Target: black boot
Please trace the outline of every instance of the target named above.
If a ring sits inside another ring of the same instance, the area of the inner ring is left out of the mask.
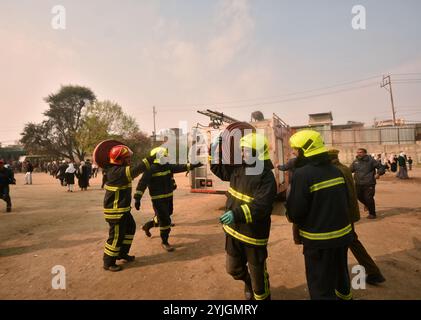
[[[152,220],[150,221],[149,221],[143,225],[142,229],[144,230],[145,234],[147,237],[151,237],[150,229],[154,227],[154,221]]]
[[[116,259],[119,260],[126,260],[128,262],[133,262],[135,260],[135,256],[132,256],[127,254],[123,254],[121,255]]]

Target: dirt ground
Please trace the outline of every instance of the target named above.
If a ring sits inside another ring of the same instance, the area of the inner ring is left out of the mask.
[[[90,181],[92,186],[87,192],[68,193],[48,174],[38,173],[33,176],[34,185],[23,185],[24,177],[20,173],[16,176],[18,184],[11,187],[13,213],[5,213],[5,203],[0,201],[0,299],[216,299],[243,299],[243,285],[230,277],[225,271],[224,235],[218,220],[225,202],[225,195],[215,195],[193,194],[189,192],[188,180],[182,173],[176,176],[178,187],[175,193],[175,207],[173,219],[176,225],[172,230],[170,241],[176,248],[175,252],[167,253],[160,246],[159,229],[152,229],[153,238],[147,238],[141,228],[142,224],[153,216],[149,196],[144,196],[140,213],[133,209],[137,230],[131,252],[137,257],[135,262],[126,265],[122,272],[113,273],[102,270],[102,249],[108,230],[102,214],[102,201],[104,192],[100,188],[100,176]],[[412,179],[405,181],[397,180],[390,172],[380,179],[376,191],[376,200],[379,218],[375,220],[367,220],[362,210],[362,220],[355,225],[361,241],[378,264],[387,280],[384,284],[374,287],[368,285],[366,290],[353,290],[356,299],[421,299],[421,168],[417,168],[410,172]],[[282,213],[282,206],[278,205],[273,215],[269,247],[268,269],[273,299],[308,299],[302,251],[302,247],[293,244],[290,225]],[[53,277],[51,270],[56,265],[63,265],[66,271],[66,290],[54,290],[51,284]],[[350,252],[350,268],[357,263]]]

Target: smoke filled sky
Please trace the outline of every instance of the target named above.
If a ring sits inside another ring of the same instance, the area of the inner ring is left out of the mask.
[[[119,103],[127,113],[135,117],[141,129],[149,134],[153,129],[152,106],[157,108],[157,130],[179,126],[179,121],[187,121],[187,126],[192,127],[198,122],[206,125],[210,120],[195,111],[208,108],[220,111],[240,120],[249,120],[251,112],[261,110],[267,118],[274,112],[291,125],[307,124],[309,113],[332,111],[335,125],[350,120],[361,121],[371,126],[374,118],[383,119],[391,118],[390,94],[379,86],[384,74],[391,74],[398,119],[421,120],[421,82],[414,79],[421,79],[421,0],[396,1],[388,0],[331,1],[234,0],[144,0],[140,1],[82,0],[41,1],[1,0],[0,5],[0,143],[9,144],[18,139],[25,123],[43,121],[42,113],[48,107],[42,99],[65,84],[83,85],[92,89],[100,100],[110,100]],[[51,11],[55,5],[62,5],[66,10],[66,30],[56,30],[50,25],[54,15]],[[366,30],[354,30],[351,23],[354,16],[352,9],[354,5],[363,5],[366,10]]]

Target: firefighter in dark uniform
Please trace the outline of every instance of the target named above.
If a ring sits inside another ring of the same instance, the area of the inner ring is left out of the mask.
[[[147,237],[151,237],[152,235],[150,231],[153,227],[159,227],[159,221],[157,216],[155,213],[155,216],[150,220],[145,223],[142,227]],[[173,186],[173,191],[177,189],[177,185],[173,175],[173,173],[171,173],[171,178]],[[135,207],[136,207],[138,211],[140,208],[140,202],[136,201],[135,203]],[[170,214],[171,216],[173,212],[173,208],[171,207],[170,207]],[[175,225],[172,221],[171,223],[171,227],[174,227]]]
[[[347,257],[348,247],[353,240],[353,233],[348,211],[348,192],[344,178],[340,170],[330,163],[328,152],[319,133],[312,130],[303,130],[294,134],[290,139],[290,146],[299,151],[299,156],[307,158],[307,164],[295,171],[291,187],[291,191],[287,200],[287,216],[290,222],[296,223],[299,228],[299,234],[302,240],[307,282],[311,299],[335,299],[348,300],[352,299],[348,270]]]
[[[267,248],[271,223],[271,215],[276,194],[276,182],[272,171],[274,167],[270,159],[267,140],[264,136],[256,133],[252,133],[240,138],[243,163],[239,165],[228,165],[222,164],[222,156],[217,159],[211,158],[211,171],[222,180],[231,182],[227,195],[226,212],[219,218],[225,232],[226,267],[227,271],[236,280],[242,280],[245,284],[244,292],[246,300],[270,300],[270,293],[269,276],[266,268]],[[254,172],[248,170],[259,167],[262,169]],[[219,138],[220,146],[223,138]],[[211,149],[216,149],[214,144]]]
[[[11,212],[12,208],[12,204],[11,202],[9,185],[11,184],[15,184],[16,182],[13,171],[9,168],[4,167],[4,161],[0,159],[0,198],[6,202],[6,212]]]
[[[120,271],[122,266],[116,265],[116,260],[124,259],[129,262],[134,261],[135,257],[128,255],[136,230],[136,225],[131,212],[131,205],[132,180],[143,172],[149,169],[155,158],[154,156],[142,160],[141,163],[135,166],[130,166],[132,152],[126,145],[117,145],[112,148],[109,153],[110,163],[106,170],[107,174],[107,182],[105,186],[104,209],[104,216],[110,227],[109,233],[109,237],[105,244],[104,253],[104,269],[111,271]]]
[[[202,166],[202,163],[192,164],[171,164],[166,162],[165,158],[168,157],[168,150],[163,147],[156,147],[150,153],[150,155],[157,158],[151,166],[151,170],[144,173],[138,183],[134,197],[136,210],[140,210],[141,200],[146,188],[149,188],[149,192],[155,213],[155,218],[144,225],[143,229],[148,237],[150,234],[149,228],[160,225],[160,234],[162,242],[162,246],[167,252],[174,251],[174,247],[170,245],[168,241],[171,228],[171,216],[173,212],[173,193],[175,180],[173,178],[174,173],[184,172]]]

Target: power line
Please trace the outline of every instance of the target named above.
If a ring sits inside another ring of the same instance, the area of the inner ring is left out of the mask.
[[[348,85],[366,81],[380,77],[382,75],[373,76],[361,79],[350,81],[340,83],[323,87],[301,91],[298,91],[281,95],[271,96],[256,98],[233,100],[224,101],[207,103],[196,103],[177,105],[171,105],[174,107],[181,107],[203,105],[208,105],[212,106],[217,105],[222,105],[239,102],[250,102],[258,100],[276,99],[291,96],[299,95],[318,91],[322,91],[330,89]],[[162,109],[166,109],[166,107],[170,105],[157,105]],[[257,101],[256,104],[260,104]]]

